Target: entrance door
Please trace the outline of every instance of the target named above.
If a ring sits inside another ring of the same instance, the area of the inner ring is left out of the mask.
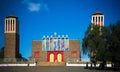
[[[54,62],[54,54],[50,54],[50,60],[49,58],[50,62]]]
[[[57,55],[57,60],[58,62],[62,62],[62,55],[60,54]]]

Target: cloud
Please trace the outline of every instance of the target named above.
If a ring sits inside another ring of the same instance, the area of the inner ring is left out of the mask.
[[[34,3],[30,2],[32,3],[28,3],[28,8],[31,12],[36,11],[36,12],[40,10],[40,3]]]
[[[37,12],[41,10],[43,10],[48,11],[48,7],[47,4],[46,4],[42,2],[36,2],[29,0],[24,0],[23,3],[27,5],[27,9],[31,12]]]

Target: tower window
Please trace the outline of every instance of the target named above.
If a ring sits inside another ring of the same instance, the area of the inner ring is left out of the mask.
[[[11,19],[11,23],[12,25],[12,21]]]
[[[7,25],[7,21],[6,19],[6,23]]]
[[[103,17],[102,15],[101,20],[103,23]]]
[[[7,23],[8,29],[7,29],[9,32],[10,28],[10,20],[8,20],[8,25]]]
[[[7,28],[8,20],[6,20],[5,27],[5,31],[7,31]]]
[[[96,18],[96,23],[97,21],[97,16]]]
[[[93,18],[93,23],[94,21],[94,16]]]
[[[99,23],[100,21],[100,16],[99,18]]]

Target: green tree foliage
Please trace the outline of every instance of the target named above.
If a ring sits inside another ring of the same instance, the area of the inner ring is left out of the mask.
[[[95,25],[90,24],[92,25],[90,25],[85,33],[85,35],[83,39],[82,48],[84,54],[89,53],[90,58],[94,58],[99,61],[106,61],[119,62],[120,64],[120,21],[119,21],[115,24],[113,24],[107,27],[102,27]]]
[[[119,62],[120,64],[120,21],[117,21],[116,24],[113,24],[109,26],[109,30],[108,43],[108,50],[111,52],[111,56],[112,60],[111,58],[112,62]]]
[[[100,46],[104,48],[104,43],[103,45],[104,42],[101,35],[101,31],[100,31],[102,27],[100,28],[101,27],[97,25],[93,25],[91,24],[88,28],[86,32],[85,33],[85,38],[84,36],[82,46],[83,52],[85,55],[88,51],[90,53],[90,57],[94,57],[95,56],[94,53],[95,55],[98,51],[96,50],[99,50]]]

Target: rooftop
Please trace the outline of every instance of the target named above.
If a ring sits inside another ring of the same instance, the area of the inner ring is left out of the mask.
[[[96,11],[96,12],[91,15],[103,15],[103,13],[99,11]]]
[[[18,18],[14,15],[12,14],[6,17],[7,18]]]

